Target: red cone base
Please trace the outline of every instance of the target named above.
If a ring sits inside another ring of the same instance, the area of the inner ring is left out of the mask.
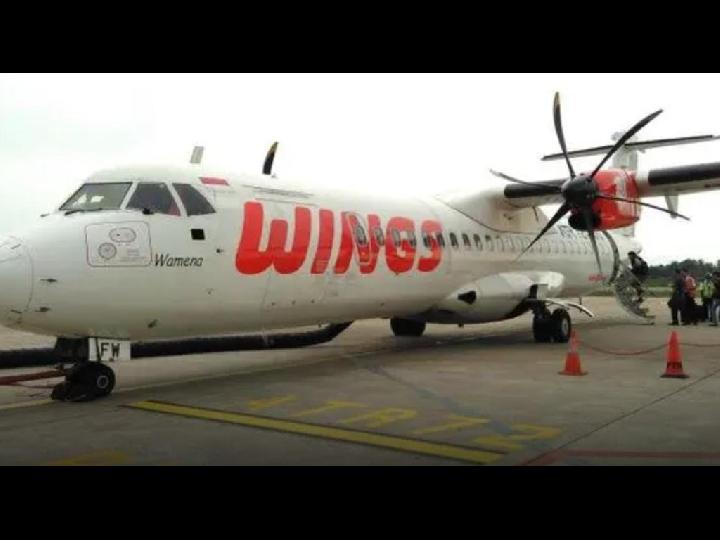
[[[688,378],[689,376],[683,372],[683,368],[681,363],[668,363],[667,365],[666,372],[660,378]]]

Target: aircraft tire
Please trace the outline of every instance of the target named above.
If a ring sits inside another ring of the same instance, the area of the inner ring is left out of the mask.
[[[552,314],[550,320],[551,335],[552,339],[555,343],[566,343],[569,341],[572,330],[572,326],[571,319],[568,312],[563,309],[556,309]]]
[[[52,400],[60,401],[64,401],[68,394],[68,383],[64,381],[54,386],[50,396]]]
[[[101,363],[97,362],[89,362],[77,367],[75,372],[71,376],[67,384],[67,394],[64,400],[71,401],[88,401],[109,395],[114,388],[116,380],[115,375],[112,369]]]
[[[418,337],[422,336],[426,328],[426,323],[407,319],[395,318],[391,318],[390,322],[392,330],[395,336],[402,337]]]
[[[534,338],[537,343],[549,343],[552,341],[551,324],[551,318],[546,316],[535,316],[533,319],[533,334]]]

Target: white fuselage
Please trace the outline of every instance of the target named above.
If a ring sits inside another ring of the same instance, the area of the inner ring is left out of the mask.
[[[546,221],[531,209],[517,210],[521,225],[503,229],[502,222],[471,219],[437,199],[401,198],[327,191],[292,185],[267,176],[223,175],[227,185],[201,185],[197,167],[174,170],[114,170],[93,176],[87,182],[183,180],[199,187],[217,212],[189,217],[180,203],[180,215],[151,214],[125,209],[75,213],[57,212],[40,219],[34,226],[0,241],[0,324],[43,334],[67,337],[101,336],[122,339],[143,339],[212,335],[382,317],[423,317],[432,322],[485,322],[507,318],[528,294],[531,285],[544,284],[550,296],[578,296],[598,287],[596,263],[587,235],[560,224],[519,260],[515,259]],[[612,242],[603,234],[597,234],[604,272],[609,275],[614,266],[613,241],[623,259],[638,244],[621,234],[612,235]],[[273,227],[280,233],[287,223],[285,243],[274,248],[288,254],[264,267],[273,256],[267,248]],[[454,298],[466,289],[476,291],[478,300],[470,306]],[[299,219],[309,218],[308,242],[302,241]],[[248,212],[262,210],[262,219],[250,225]],[[258,228],[259,246],[254,250],[250,226]],[[437,231],[441,233],[446,246],[437,245]],[[347,244],[347,230],[353,231],[352,244]],[[364,233],[367,238],[358,248],[358,237]],[[422,231],[434,232],[425,239]],[[374,236],[378,227],[383,238]]]

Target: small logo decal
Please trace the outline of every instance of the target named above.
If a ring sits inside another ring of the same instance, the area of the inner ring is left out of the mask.
[[[109,237],[113,242],[120,243],[129,243],[134,242],[137,237],[137,235],[133,229],[124,227],[114,229],[109,232]]]
[[[109,260],[115,257],[117,253],[117,248],[113,244],[109,243],[104,243],[99,246],[98,252],[101,257],[106,260]]]

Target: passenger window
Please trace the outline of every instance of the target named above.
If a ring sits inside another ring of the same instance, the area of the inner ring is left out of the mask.
[[[379,227],[375,227],[374,229],[374,233],[376,240],[377,244],[380,246],[384,246],[385,242],[384,234],[382,229]]]
[[[398,230],[393,228],[394,229],[390,229],[390,231],[394,245],[398,248],[401,246],[401,239],[400,234]]]
[[[423,231],[422,236],[423,240],[423,244],[425,248],[431,248],[432,243],[431,242],[431,237],[429,233]]]
[[[446,243],[444,237],[442,233],[437,233],[437,238],[438,244],[442,247],[440,248],[444,248],[446,247]]]
[[[454,233],[450,233],[450,242],[453,248],[457,249],[459,246],[458,240],[456,234]]]
[[[462,236],[463,241],[464,245],[467,249],[471,249],[472,246],[469,238],[467,234],[463,233]]]
[[[192,186],[188,184],[182,184],[174,183],[173,185],[180,198],[181,202],[185,207],[186,212],[188,216],[214,214],[215,210],[201,193]]]
[[[363,247],[368,244],[368,240],[365,231],[363,227],[360,223],[357,223],[355,227],[355,235],[356,241],[358,246]]]
[[[413,231],[407,231],[407,236],[409,241],[410,247],[415,248],[417,244],[415,232]]]
[[[499,252],[503,252],[504,250],[504,245],[501,237],[497,236],[496,238],[497,250]]]
[[[486,243],[487,246],[489,251],[494,251],[494,245],[492,239],[490,235],[486,235],[485,237]]]
[[[477,234],[476,233],[473,237],[473,239],[475,243],[476,248],[481,251],[482,251],[483,248],[480,236]]]
[[[153,213],[180,216],[180,211],[167,185],[163,183],[139,183],[136,189],[127,205],[127,209],[147,210]]]

